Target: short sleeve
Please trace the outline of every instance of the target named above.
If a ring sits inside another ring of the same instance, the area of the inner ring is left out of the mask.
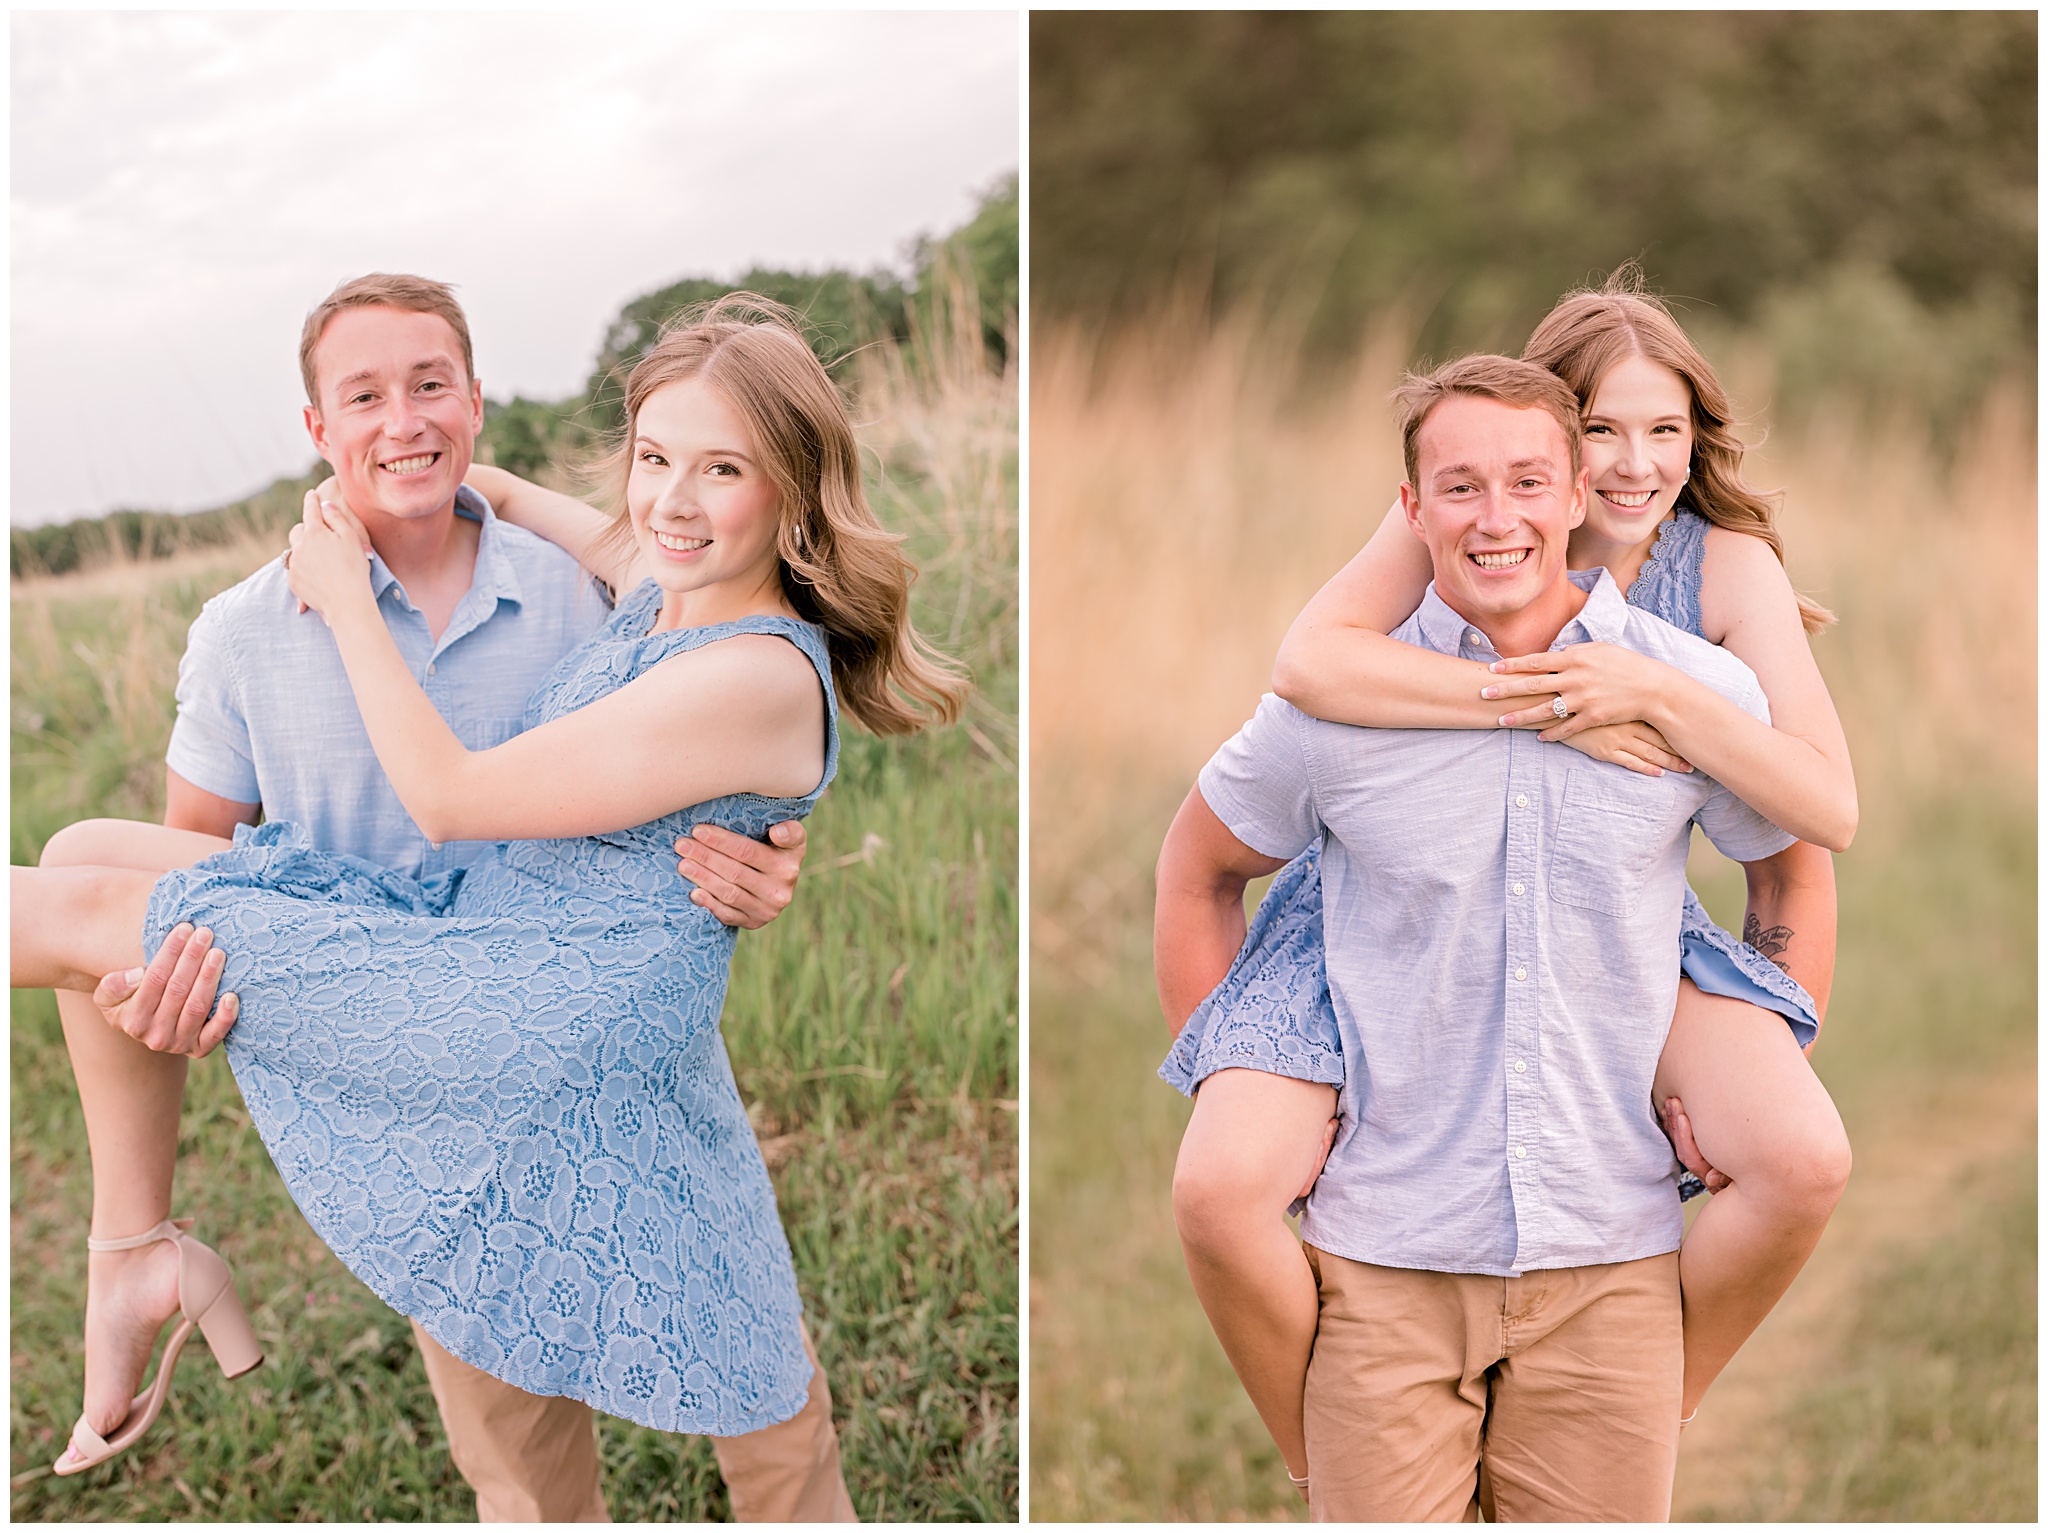
[[[262,797],[255,768],[251,740],[236,681],[222,607],[218,599],[207,604],[189,629],[187,646],[180,662],[176,694],[177,710],[166,758],[169,768],[201,790],[238,803],[258,803]]]
[[[1797,839],[1768,820],[1725,787],[1718,784],[1694,817],[1711,843],[1726,856],[1740,862],[1756,861],[1782,851]]]
[[[1322,835],[1302,735],[1307,717],[1275,695],[1266,694],[1253,718],[1212,757],[1201,773],[1197,784],[1207,805],[1239,840],[1263,855],[1289,861]]]

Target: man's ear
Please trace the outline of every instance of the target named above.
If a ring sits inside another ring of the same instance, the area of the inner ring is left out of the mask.
[[[1399,488],[1400,504],[1411,532],[1427,545],[1427,538],[1421,522],[1421,503],[1419,493],[1412,485],[1404,481]]]
[[[1590,489],[1590,470],[1582,466],[1575,480],[1569,514],[1568,528],[1576,528],[1582,524],[1588,512]]]
[[[480,380],[472,379],[472,438],[479,436],[483,428],[484,414],[483,397]]]
[[[303,407],[302,416],[305,427],[319,456],[332,467],[334,462],[329,455],[325,436],[324,423],[316,406],[309,404]]]

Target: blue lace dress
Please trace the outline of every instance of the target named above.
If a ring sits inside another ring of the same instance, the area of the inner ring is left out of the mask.
[[[1191,1015],[1158,1073],[1190,1097],[1208,1075],[1225,1068],[1249,1068],[1341,1088],[1345,1077],[1342,1043],[1324,971],[1319,846],[1312,846],[1279,871],[1251,922],[1245,942],[1226,977]],[[1819,1024],[1812,1000],[1799,984],[1750,945],[1715,925],[1688,885],[1683,906],[1678,958],[1682,972],[1702,990],[1754,1004],[1783,1015],[1802,1047],[1814,1037]],[[1683,505],[1665,523],[1626,600],[1690,633],[1701,634],[1700,599],[1706,520]],[[1705,1189],[1688,1173],[1679,1182],[1683,1198]]]
[[[718,1029],[735,934],[689,900],[671,844],[701,821],[760,837],[773,822],[808,814],[837,767],[836,708],[823,632],[789,618],[758,617],[696,629],[649,633],[662,593],[651,581],[628,595],[605,629],[563,661],[528,703],[529,727],[593,703],[669,657],[739,633],[783,635],[811,660],[826,691],[829,739],[824,780],[802,799],[729,795],[611,835],[503,844],[467,869],[420,882],[352,856],[319,851],[288,821],[238,831],[235,847],[160,880],[148,906],[146,951],[180,919],[211,925],[229,959],[221,987],[239,992],[243,1011],[225,1049],[257,1130],[311,1227],[382,1300],[415,1319],[453,1355],[533,1394],[571,1397],[653,1429],[733,1436],[789,1419],[805,1404],[810,1377],[790,1250]]]

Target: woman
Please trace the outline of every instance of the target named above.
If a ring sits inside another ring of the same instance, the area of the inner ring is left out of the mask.
[[[919,640],[907,617],[908,566],[865,504],[855,439],[843,404],[785,309],[739,294],[682,317],[632,372],[617,473],[626,526],[579,524],[571,551],[624,596],[606,629],[558,666],[529,704],[528,731],[491,751],[464,750],[414,681],[374,608],[359,523],[313,495],[287,558],[293,591],[331,627],[374,748],[407,810],[432,840],[518,838],[455,877],[419,883],[351,857],[314,851],[289,824],[268,824],[234,842],[117,821],[62,832],[125,851],[122,866],[15,869],[14,984],[87,988],[185,919],[215,928],[242,1008],[226,1047],[253,1119],[307,1220],[361,1278],[458,1357],[532,1393],[569,1395],[650,1427],[732,1436],[790,1418],[810,1382],[793,1271],[770,1186],[716,1032],[733,938],[672,876],[672,841],[706,820],[753,836],[812,807],[836,768],[838,703],[875,731],[899,734],[957,714],[965,684]],[[166,1224],[119,1242],[137,1255],[121,1282],[131,1315],[124,1384],[95,1393],[56,1472],[76,1473],[134,1442],[158,1410],[180,1341],[199,1324],[230,1375],[258,1361],[224,1268],[199,1244]],[[154,1334],[177,1303],[186,1314],[147,1397],[128,1400]],[[136,1175],[137,1165],[95,1163],[96,1179]],[[161,1103],[135,1102],[136,1122],[161,1121]],[[173,1157],[174,1134],[138,1154]],[[165,875],[132,871],[152,851]]]
[[[1785,580],[1768,503],[1743,483],[1729,404],[1710,368],[1630,265],[1598,291],[1569,294],[1538,327],[1523,355],[1570,383],[1583,407],[1590,509],[1570,542],[1572,568],[1607,567],[1631,602],[1729,649],[1754,669],[1772,706],[1771,728],[1661,664],[1609,645],[1587,644],[1485,666],[1405,646],[1386,637],[1416,606],[1429,580],[1428,558],[1394,510],[1367,546],[1298,618],[1276,662],[1275,689],[1305,711],[1336,722],[1383,727],[1534,727],[1600,760],[1649,774],[1699,765],[1803,842],[1751,870],[1749,946],[1715,927],[1688,892],[1679,959],[1685,976],[1655,1085],[1656,1108],[1684,1157],[1720,1195],[1698,1216],[1680,1253],[1685,1306],[1684,1419],[1810,1255],[1848,1175],[1848,1147],[1832,1104],[1805,1062],[1833,975],[1834,913],[1831,859],[1853,836],[1857,808],[1845,741],[1802,631],[1832,620]],[[1312,1181],[1339,1127],[1332,1116],[1344,1060],[1321,970],[1320,892],[1312,851],[1280,873],[1229,976],[1199,1008],[1168,1001],[1169,1021],[1188,1019],[1161,1074],[1198,1100],[1175,1174],[1175,1209],[1198,1293],[1299,1487],[1307,1484],[1300,1397],[1318,1309],[1314,1283],[1279,1215]]]

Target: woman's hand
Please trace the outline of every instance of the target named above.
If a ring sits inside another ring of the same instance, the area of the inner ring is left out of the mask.
[[[1583,729],[1562,742],[1596,760],[1623,766],[1642,775],[1659,776],[1665,771],[1691,772],[1692,766],[1673,751],[1662,735],[1650,725],[1634,720]]]
[[[1663,709],[1669,707],[1672,684],[1685,678],[1671,666],[1619,646],[1591,641],[1540,654],[1512,657],[1493,663],[1489,668],[1504,679],[1481,690],[1485,699],[1507,699],[1552,692],[1562,698],[1567,718],[1548,706],[1504,714],[1499,721],[1503,727],[1548,723],[1540,738],[1546,741],[1566,740],[1587,729],[1627,721],[1657,722]]]
[[[304,606],[319,613],[332,628],[337,614],[354,606],[375,607],[369,579],[369,539],[359,520],[338,501],[323,502],[318,490],[307,493],[302,523],[291,530],[290,546],[284,558],[291,590]]]

